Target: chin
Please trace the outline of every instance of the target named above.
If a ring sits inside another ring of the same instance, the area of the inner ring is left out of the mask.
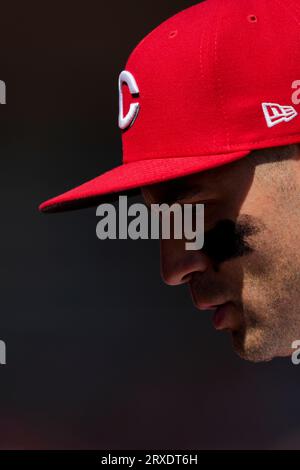
[[[273,360],[276,356],[277,355],[273,356],[265,355],[260,352],[247,350],[242,350],[235,348],[234,348],[236,353],[240,358],[249,362],[258,363],[265,362],[269,362]]]
[[[251,362],[257,363],[262,362],[269,362],[275,358],[281,356],[281,354],[275,351],[273,347],[270,347],[270,345],[263,341],[260,335],[247,334],[239,332],[233,332],[232,335],[232,339],[233,347],[238,356],[244,360]]]

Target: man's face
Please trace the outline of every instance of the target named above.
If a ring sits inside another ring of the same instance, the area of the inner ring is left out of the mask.
[[[300,337],[300,258],[299,248],[300,240],[300,163],[298,155],[279,163],[275,162],[252,164],[251,155],[238,161],[210,170],[183,178],[142,188],[142,193],[147,203],[204,203],[205,235],[203,249],[196,251],[185,250],[185,240],[161,240],[161,271],[164,281],[170,285],[189,284],[194,305],[200,310],[214,309],[213,323],[216,329],[230,331],[236,352],[243,358],[254,361],[269,360],[276,356],[286,356],[292,354],[291,343]],[[227,303],[221,308],[212,307]]]

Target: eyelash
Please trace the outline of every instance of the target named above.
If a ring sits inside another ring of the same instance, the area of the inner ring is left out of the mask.
[[[215,205],[215,202],[217,202],[213,199],[209,199],[205,200],[198,198],[197,200],[195,195],[195,201],[193,201],[193,198],[191,198],[186,200],[182,199],[179,203],[182,205],[185,204],[195,204],[200,203],[205,205],[206,206],[211,206]]]

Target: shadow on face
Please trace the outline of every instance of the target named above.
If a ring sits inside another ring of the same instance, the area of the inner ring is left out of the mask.
[[[262,281],[264,266],[264,254],[261,241],[268,237],[262,232],[265,230],[264,215],[267,211],[261,211],[261,204],[269,189],[268,182],[269,168],[273,167],[272,163],[288,161],[295,152],[295,146],[254,151],[249,155],[229,164],[182,178],[142,188],[142,195],[148,204],[172,203],[189,204],[204,204],[205,229],[204,238],[204,245],[201,250],[193,252],[185,250],[185,240],[161,240],[161,272],[163,280],[170,285],[190,284],[194,304],[199,308],[212,305],[217,305],[232,301],[242,312],[243,308],[242,299],[245,281],[245,265],[256,285]],[[234,317],[233,313],[226,325],[236,336],[242,345],[242,333],[239,339],[236,332],[245,332],[245,318],[241,315]],[[248,320],[253,332],[259,323],[255,314],[251,317],[250,312]],[[266,182],[260,183],[260,175],[266,175]],[[256,251],[258,239],[261,248]],[[271,205],[276,203],[270,200]]]

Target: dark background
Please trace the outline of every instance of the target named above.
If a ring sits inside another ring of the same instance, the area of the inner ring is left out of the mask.
[[[150,1],[110,1],[11,3],[1,7],[0,44],[0,78],[7,83],[7,105],[0,105],[1,208],[1,304],[0,337],[7,343],[7,365],[0,367],[0,449],[90,449],[195,449],[300,448],[300,367],[296,367],[287,359],[258,365],[244,362],[234,354],[228,336],[213,330],[209,313],[198,312],[192,305],[187,287],[166,287],[160,279],[158,241],[98,241],[95,233],[96,223],[95,208],[54,215],[40,215],[37,210],[38,203],[98,175],[121,162],[121,139],[117,124],[118,106],[117,80],[130,52],[143,37],[163,20],[196,2],[180,0]]]

